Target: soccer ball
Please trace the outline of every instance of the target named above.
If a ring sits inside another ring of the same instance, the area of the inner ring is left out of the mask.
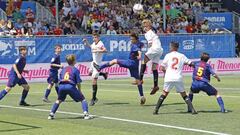
[[[135,4],[133,7],[133,12],[138,14],[139,13],[143,12],[143,5],[141,4]]]

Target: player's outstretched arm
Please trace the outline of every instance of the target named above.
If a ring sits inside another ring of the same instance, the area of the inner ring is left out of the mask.
[[[89,47],[90,47],[90,44],[86,38],[82,38],[84,39],[82,41],[85,43],[83,44]]]
[[[138,55],[137,58],[138,60],[142,60],[141,59],[142,52],[140,51],[138,51]]]
[[[221,81],[218,75],[216,74],[214,74],[213,77],[216,78],[219,83]]]
[[[55,64],[51,64],[52,68],[53,67],[63,68],[63,65]]]

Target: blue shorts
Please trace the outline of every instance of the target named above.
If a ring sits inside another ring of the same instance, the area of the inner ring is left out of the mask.
[[[217,90],[212,86],[208,83],[206,82],[198,81],[194,81],[192,82],[191,91],[194,93],[200,93],[198,92],[202,91],[206,93],[210,96],[212,95],[216,95],[217,94]]]
[[[49,76],[47,79],[47,81],[49,84],[58,83],[58,72],[54,72],[50,71]]]
[[[121,67],[128,68],[130,72],[132,78],[133,77],[136,79],[140,79],[139,74],[139,61],[137,60],[133,60],[127,59],[129,60],[117,60],[118,65]]]
[[[16,73],[11,74],[11,72],[8,77],[9,78],[8,81],[7,86],[12,88],[13,87],[17,84],[20,86],[24,84],[28,84],[24,77],[23,76],[20,80],[18,77]]]
[[[81,101],[85,99],[84,95],[77,89],[75,85],[69,84],[61,84],[59,85],[58,100],[64,101],[65,100],[67,95],[69,95],[73,100],[77,102]]]

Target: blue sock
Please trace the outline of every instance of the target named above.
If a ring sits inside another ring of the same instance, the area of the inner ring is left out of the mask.
[[[109,62],[106,63],[100,66],[100,70],[101,70],[107,67],[111,67],[110,66]]]
[[[5,89],[1,91],[0,94],[0,101],[7,93],[7,91]]]
[[[218,103],[221,108],[221,110],[225,110],[224,105],[224,103],[221,97],[218,97],[217,100]]]
[[[46,89],[45,94],[45,96],[43,97],[48,98],[49,95],[51,91],[50,89]]]
[[[28,94],[28,90],[25,90],[25,88],[22,92],[21,102],[25,101],[25,97],[26,98]]]
[[[54,103],[52,107],[51,112],[55,114],[59,106],[59,104],[55,103]]]
[[[193,99],[193,94],[189,94],[189,98],[191,101],[192,103]]]
[[[143,91],[142,84],[141,84],[137,86],[138,88],[139,94],[140,96],[144,96]]]
[[[88,112],[88,105],[86,100],[83,100],[82,103],[82,108],[83,112]]]
[[[55,86],[55,89],[58,95],[59,89],[59,87],[57,86]]]

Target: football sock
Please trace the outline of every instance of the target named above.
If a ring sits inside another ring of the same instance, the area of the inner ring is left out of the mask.
[[[22,93],[21,102],[24,102],[26,97],[27,97],[29,90],[27,90],[23,89]]]
[[[55,86],[56,93],[58,94],[59,90],[59,87],[57,86]]]
[[[146,64],[141,64],[140,75],[140,80],[143,80],[144,73],[146,69]]]
[[[52,107],[51,112],[55,114],[59,106],[59,104],[55,103],[54,103]]]
[[[139,93],[140,96],[144,96],[143,91],[142,84],[138,85],[137,85]]]
[[[1,91],[0,94],[0,101],[7,93],[7,91],[5,89]]]
[[[83,112],[88,112],[88,105],[86,100],[83,100],[82,103],[82,108]]]
[[[93,90],[92,95],[92,99],[96,100],[94,99],[96,99],[97,91],[97,85],[92,85]]]
[[[107,73],[102,72],[99,73],[100,76],[103,76]]]
[[[159,98],[157,103],[155,109],[156,110],[158,111],[166,97],[167,96],[161,95],[160,98]]]
[[[221,107],[221,111],[222,110],[226,109],[224,107],[224,103],[222,99],[222,97],[217,97],[217,101],[219,105]]]
[[[184,99],[184,100],[188,106],[190,111],[194,112],[195,110],[189,97],[187,96],[186,96],[182,98]]]
[[[191,101],[192,103],[193,99],[193,94],[189,94],[189,98]]]
[[[112,66],[108,63],[110,62],[108,62],[106,63],[102,65],[101,65],[99,69],[101,70],[107,67],[108,67]]]
[[[153,70],[153,75],[154,87],[157,87],[158,85],[158,70]]]
[[[43,97],[48,98],[49,95],[51,91],[50,89],[46,89],[45,94],[45,96]]]

